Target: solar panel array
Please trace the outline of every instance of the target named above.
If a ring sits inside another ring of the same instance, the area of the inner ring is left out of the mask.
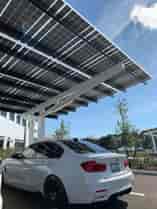
[[[59,94],[84,81],[102,72],[118,63],[125,63],[125,72],[123,71],[109,80],[77,98],[73,103],[54,114],[49,116],[55,117],[59,114],[66,114],[70,111],[75,111],[77,107],[84,106],[88,106],[88,102],[95,102],[100,98],[113,95],[118,91],[124,91],[129,87],[139,83],[147,81],[150,77],[146,72],[117,48],[107,39],[67,4],[61,0],[1,0],[0,3],[0,109],[19,113],[23,113],[43,102],[47,101],[50,97],[54,97]],[[55,58],[72,67],[68,68],[51,60],[50,57]]]

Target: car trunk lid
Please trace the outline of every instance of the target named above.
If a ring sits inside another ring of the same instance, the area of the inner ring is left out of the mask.
[[[103,171],[97,172],[89,172],[92,174],[96,173],[98,175],[103,175],[104,177],[120,175],[121,173],[125,172],[127,168],[126,163],[125,164],[126,159],[125,155],[118,154],[114,153],[106,153],[96,154],[90,153],[92,154],[85,154],[82,159],[82,161],[83,163],[88,162],[95,162],[99,165],[105,165],[106,167],[107,168]]]

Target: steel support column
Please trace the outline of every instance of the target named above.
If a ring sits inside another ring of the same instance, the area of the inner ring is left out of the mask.
[[[150,133],[152,140],[153,148],[153,152],[156,153],[157,153],[157,147],[155,139],[155,135],[154,137],[153,133]]]
[[[32,115],[28,117],[26,121],[25,134],[25,147],[28,147],[32,142],[33,144],[34,132],[34,119]]]
[[[3,150],[6,150],[7,148],[8,137],[6,136],[5,135],[3,142]]]
[[[43,114],[41,112],[40,115],[38,118],[38,138],[43,138],[45,135],[45,118]]]

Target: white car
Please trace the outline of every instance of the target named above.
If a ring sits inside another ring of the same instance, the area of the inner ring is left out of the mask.
[[[128,162],[124,155],[112,153],[107,150],[87,141],[69,140],[60,140],[54,141],[47,139],[33,144],[26,148],[23,153],[16,153],[10,158],[3,161],[3,182],[14,187],[33,192],[40,192],[49,200],[54,204],[61,208],[70,204],[89,204],[107,200],[110,198],[129,193],[132,189],[134,181],[134,177],[132,172],[128,166]]]

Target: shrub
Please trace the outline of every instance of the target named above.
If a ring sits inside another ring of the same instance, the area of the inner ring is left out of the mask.
[[[5,149],[7,150],[0,149],[0,159],[2,159],[2,160],[8,157],[12,154],[13,154],[15,150],[13,149]]]
[[[151,156],[147,156],[143,158],[141,158],[129,159],[129,163],[131,168],[134,169],[140,169],[153,170],[157,170],[157,158],[155,158]]]

